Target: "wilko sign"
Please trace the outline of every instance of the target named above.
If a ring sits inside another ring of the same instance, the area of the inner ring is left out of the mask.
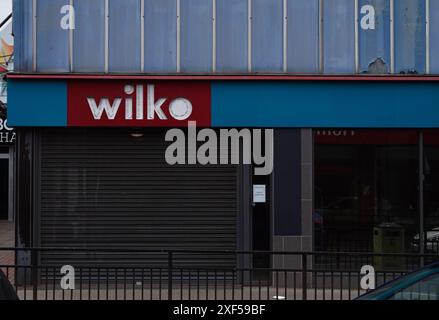
[[[120,126],[141,127],[145,126],[156,127],[180,127],[187,126],[188,121],[195,121],[202,126],[211,126],[211,100],[210,83],[202,81],[198,82],[168,81],[136,81],[110,80],[100,81],[78,80],[68,82],[68,126]]]

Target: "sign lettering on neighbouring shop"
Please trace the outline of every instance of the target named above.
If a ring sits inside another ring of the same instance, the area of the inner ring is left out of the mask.
[[[5,119],[1,119],[0,117],[0,144],[10,144],[15,143],[16,137],[16,133],[13,128],[12,128],[7,125],[7,120]]]

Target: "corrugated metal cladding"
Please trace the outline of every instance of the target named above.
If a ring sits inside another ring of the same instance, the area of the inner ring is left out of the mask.
[[[72,0],[75,11],[75,30],[65,30],[60,27],[62,5],[70,4],[70,0],[14,0],[14,31],[17,42],[17,53],[15,67],[21,72],[58,72],[189,73],[314,73],[337,74],[374,73],[439,73],[439,63],[435,57],[439,56],[439,1],[435,0],[159,0]],[[367,14],[371,13],[371,5],[375,14],[374,27],[366,23],[366,27],[360,22],[367,22]],[[36,20],[32,23],[33,3],[35,7]],[[108,29],[108,42],[104,39]]]
[[[148,129],[143,137],[133,138],[128,129],[81,129],[44,129],[41,139],[41,164],[40,245],[44,247],[116,248],[126,248],[152,250],[172,249],[217,250],[236,250],[237,234],[238,191],[237,186],[238,168],[234,166],[170,166],[165,163],[164,155],[167,144],[164,140],[165,131]],[[106,254],[89,257],[80,254],[68,255],[46,253],[41,257],[44,264],[55,264],[68,261],[80,265],[83,260],[93,259],[102,264],[111,264],[115,255]],[[129,263],[132,268],[144,258],[149,258],[148,265],[163,263],[167,255],[158,255],[152,260],[152,255],[131,255],[131,260],[120,259],[119,263]],[[216,255],[209,263],[217,267],[234,265],[234,256]],[[176,262],[189,261],[194,265],[206,265],[204,256],[193,256],[186,254],[177,256]]]

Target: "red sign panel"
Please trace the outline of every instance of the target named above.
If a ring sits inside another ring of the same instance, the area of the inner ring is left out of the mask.
[[[211,91],[209,82],[201,81],[188,82],[184,81],[163,81],[109,80],[100,81],[84,80],[68,81],[68,126],[111,126],[148,127],[180,127],[187,126],[188,121],[197,121],[197,126],[206,127],[211,126]]]

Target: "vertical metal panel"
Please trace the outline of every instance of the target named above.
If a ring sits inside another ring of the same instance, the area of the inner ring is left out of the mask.
[[[288,68],[288,56],[287,58],[288,50],[288,4],[288,0],[283,0],[283,72],[287,72]]]
[[[108,1],[110,0],[105,0],[105,7],[104,12],[105,18],[104,37],[105,48],[104,49],[104,57],[105,55],[104,61],[104,65],[105,73],[108,73],[109,69],[109,5]]]
[[[37,67],[37,62],[36,58],[37,54],[37,31],[36,10],[36,0],[32,0],[32,71],[36,73]]]
[[[323,29],[324,31],[323,16],[323,0],[319,0],[319,73],[323,73],[324,69],[324,60],[323,56],[324,56],[323,52],[324,48],[324,34]]]
[[[65,0],[38,0],[36,9],[37,19],[37,46],[36,55],[37,71],[48,72],[69,72],[69,61],[68,57],[69,53],[69,30],[62,29],[60,24],[63,14],[60,13],[62,7],[67,4]]]
[[[439,74],[439,16],[439,1],[430,1],[430,11],[429,9],[430,15],[430,72],[434,74]]]
[[[33,18],[32,1],[13,0],[13,21],[12,19],[14,38],[14,70],[20,72],[28,72],[32,71],[33,61],[33,47],[32,34],[33,36],[32,24]]]
[[[216,47],[217,51],[216,58],[217,64],[216,68],[218,72],[243,72],[247,71],[247,37],[248,33],[247,18],[248,13],[247,10],[248,5],[247,0],[230,0],[226,1],[220,0],[216,2],[217,6],[216,14],[217,16],[216,31],[217,29],[216,36],[217,42]]]
[[[74,0],[75,15],[76,15],[75,21],[76,27],[73,33],[73,72],[105,72],[105,34],[105,0],[84,1],[80,0]]]
[[[430,58],[430,0],[426,0],[426,36],[426,74],[430,74],[431,69],[430,66],[431,59]]]
[[[247,57],[247,67],[248,67],[247,71],[250,73],[252,70],[252,0],[248,0],[247,3],[247,14],[248,12],[247,21],[247,27],[248,31],[247,36],[247,52],[248,50]]]
[[[141,0],[141,72],[144,72],[145,62],[145,1],[143,0]]]
[[[359,30],[359,35],[360,45],[359,49],[360,63],[360,72],[367,72],[370,65],[378,59],[382,59],[386,65],[387,72],[390,72],[390,0],[360,0],[359,5],[359,10],[366,5],[372,5],[375,10],[375,29],[369,29],[365,30],[361,28]],[[359,21],[363,18],[364,14],[359,13]]]
[[[355,36],[354,31],[355,29],[354,22],[355,24],[354,1],[350,0],[323,0],[324,38],[324,72],[328,74],[353,74],[355,71]]]
[[[69,71],[72,72],[73,70],[73,33],[74,29],[70,29],[69,32],[69,51],[68,55],[69,63]],[[73,9],[73,0],[69,0],[69,4]],[[73,15],[73,24],[75,21],[75,15]]]
[[[283,68],[283,24],[282,20],[283,16],[283,0],[252,0],[252,71],[257,72],[282,72]]]
[[[140,47],[141,43],[140,37],[141,19],[141,4],[140,0],[111,0],[109,3],[109,72],[140,72],[141,68],[141,51]]]
[[[354,9],[355,13],[354,18],[354,28],[355,26],[354,33],[354,42],[355,50],[354,54],[355,60],[355,73],[359,73],[359,0],[354,0]]]
[[[212,0],[181,0],[181,72],[212,72]]]
[[[287,33],[288,37],[288,72],[301,73],[319,73],[319,0],[309,0],[305,1],[299,0],[288,0],[288,29]]]
[[[216,63],[217,65],[216,56],[216,31],[216,14],[217,16],[216,9],[216,0],[212,0],[212,72],[215,73],[216,71]]]
[[[425,59],[426,55],[425,42],[425,0],[399,0],[395,2],[395,73],[416,73],[421,74],[425,73]]]
[[[145,72],[176,72],[177,64],[176,48],[177,26],[176,15],[177,17],[177,8],[175,0],[145,0]]]
[[[176,0],[177,11],[176,24],[177,31],[175,32],[177,33],[176,38],[176,45],[177,57],[176,61],[177,65],[177,72],[181,72],[181,4],[180,0]]]

